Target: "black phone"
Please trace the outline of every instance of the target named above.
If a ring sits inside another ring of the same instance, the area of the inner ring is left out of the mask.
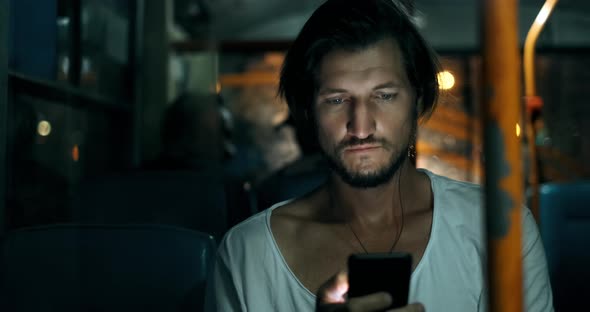
[[[408,299],[412,266],[412,256],[408,253],[396,253],[389,253],[354,254],[349,257],[348,262],[349,287],[348,298],[357,297],[384,291],[389,293],[393,299],[393,303],[388,309],[402,307],[408,304]]]

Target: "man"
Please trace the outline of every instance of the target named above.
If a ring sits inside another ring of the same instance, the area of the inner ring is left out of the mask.
[[[410,305],[399,311],[416,311],[424,308],[428,311],[477,311],[486,309],[485,270],[485,248],[481,192],[478,186],[452,180],[412,166],[411,161],[418,119],[428,117],[434,108],[438,90],[436,75],[438,71],[437,61],[403,9],[390,0],[328,0],[311,17],[288,52],[281,75],[280,90],[300,126],[310,130],[309,139],[316,139],[332,168],[332,175],[327,183],[308,195],[273,207],[251,218],[229,231],[221,245],[211,287],[210,303],[219,311],[330,311],[342,309],[348,311],[378,311],[388,306],[391,298],[382,293],[346,300],[346,273],[336,273],[345,268],[349,254],[400,251],[412,253],[413,263],[409,300],[423,305]],[[529,311],[552,311],[552,301],[544,254],[536,227],[529,211],[524,210],[524,258],[526,306]]]

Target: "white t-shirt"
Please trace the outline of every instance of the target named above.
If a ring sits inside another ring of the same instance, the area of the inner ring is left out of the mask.
[[[412,274],[409,301],[422,303],[427,311],[486,311],[484,286],[485,260],[486,249],[484,238],[482,195],[479,186],[449,179],[421,169],[430,177],[434,201],[431,235],[422,259]],[[253,311],[257,312],[276,311],[314,311],[316,298],[296,277],[285,261],[273,237],[270,226],[270,218],[273,210],[283,204],[278,204],[253,216],[230,230],[221,242],[215,268],[209,285],[206,303],[207,311]],[[543,246],[534,220],[529,210],[523,209],[523,256],[524,290],[526,311],[553,311],[552,296]]]

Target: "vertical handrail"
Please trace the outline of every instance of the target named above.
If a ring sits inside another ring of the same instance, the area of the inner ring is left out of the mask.
[[[6,226],[7,206],[7,201],[6,197],[8,185],[8,154],[8,105],[10,104],[8,100],[8,65],[9,29],[8,31],[10,9],[8,0],[0,0],[0,237],[4,234],[4,230]]]
[[[535,54],[535,46],[539,36],[546,23],[546,22],[552,13],[559,0],[546,0],[546,1],[539,12],[530,29],[525,40],[524,51],[524,59],[525,93],[526,96],[536,96],[535,70],[534,62]]]
[[[130,76],[132,81],[131,86],[130,102],[132,106],[131,146],[131,155],[130,164],[132,168],[137,168],[141,165],[142,159],[142,116],[143,112],[142,99],[142,84],[139,82],[142,76],[143,49],[145,6],[144,0],[132,0],[131,3],[129,26],[129,66],[131,74]]]
[[[546,22],[553,11],[558,0],[546,0],[531,27],[525,40],[523,62],[525,79],[524,79],[526,118],[526,132],[528,144],[529,162],[529,173],[527,178],[531,191],[530,209],[537,220],[539,220],[539,177],[537,161],[537,153],[535,141],[536,135],[532,119],[533,111],[542,109],[543,103],[542,98],[537,95],[535,79],[535,46],[539,36]]]
[[[80,0],[71,0],[68,4],[68,13],[70,20],[70,27],[69,40],[70,38],[69,55],[70,65],[68,75],[70,84],[75,87],[80,86],[82,51],[82,29],[81,10],[82,8]]]
[[[521,220],[521,206],[523,198],[523,183],[520,139],[516,132],[521,110],[519,49],[518,44],[518,0],[484,0],[481,13],[483,22],[483,84],[482,113],[484,130],[485,178],[485,198],[488,251],[487,255],[490,311],[514,312],[523,310],[521,244],[522,225]]]
[[[151,1],[143,0],[142,5],[142,16],[138,16],[141,21],[141,32],[136,35],[141,36],[140,40],[141,46],[137,52],[141,54],[139,74],[136,83],[139,92],[136,107],[141,115],[137,119],[141,122],[139,127],[141,141],[140,150],[141,154],[139,158],[142,162],[156,158],[161,149],[159,137],[161,124],[161,117],[167,105],[168,84],[169,41],[167,31],[168,19],[168,10],[171,0],[161,1]]]

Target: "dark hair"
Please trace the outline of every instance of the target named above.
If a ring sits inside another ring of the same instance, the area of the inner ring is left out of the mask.
[[[405,7],[393,2],[399,0],[328,0],[316,10],[306,23],[287,53],[281,72],[279,93],[286,101],[299,129],[315,129],[315,121],[312,107],[318,86],[317,75],[323,57],[336,49],[343,49],[353,51],[360,50],[387,38],[396,40],[401,51],[408,79],[418,98],[422,97],[422,105],[417,113],[417,117],[427,119],[434,109],[438,95],[438,86],[437,75],[440,66],[434,53],[415,27]]]

